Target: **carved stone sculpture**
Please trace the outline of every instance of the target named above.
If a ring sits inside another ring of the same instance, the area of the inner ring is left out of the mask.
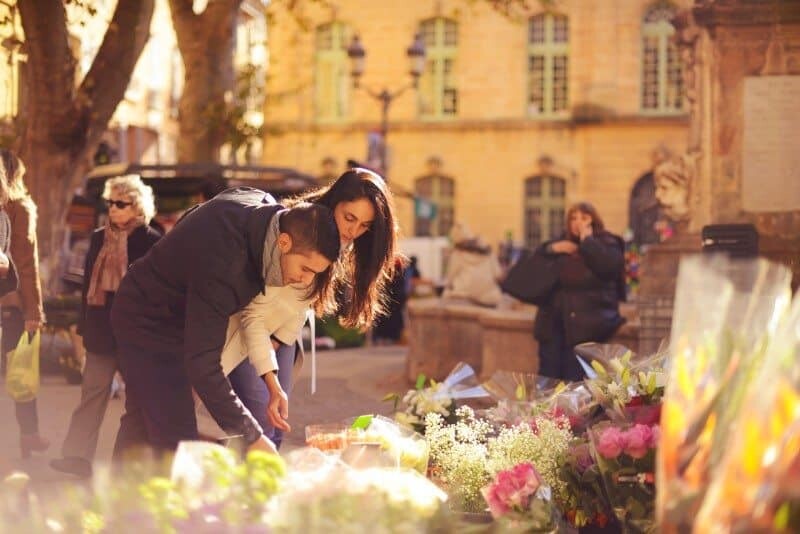
[[[693,166],[686,156],[671,158],[657,166],[654,173],[655,187],[655,195],[662,209],[662,213],[672,222],[684,222],[688,221],[690,214],[689,194],[693,172]]]

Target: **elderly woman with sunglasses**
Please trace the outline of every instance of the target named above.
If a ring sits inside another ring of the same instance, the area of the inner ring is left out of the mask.
[[[81,314],[79,327],[87,352],[80,402],[73,413],[62,451],[63,457],[50,462],[54,469],[83,477],[91,476],[91,465],[97,445],[99,430],[107,407],[114,375],[118,368],[115,343],[110,322],[110,314],[114,295],[130,264],[147,253],[161,236],[148,224],[155,213],[154,197],[151,187],[144,184],[139,176],[128,175],[106,180],[103,196],[108,207],[108,221],[93,233],[85,264]]]

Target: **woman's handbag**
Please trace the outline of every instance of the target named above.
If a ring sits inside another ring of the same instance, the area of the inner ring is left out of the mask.
[[[539,306],[547,303],[558,283],[558,257],[544,254],[540,246],[531,254],[520,258],[510,269],[506,277],[501,284],[501,289],[506,293],[522,301]]]
[[[6,388],[10,397],[17,402],[29,402],[36,398],[40,383],[40,374],[39,365],[41,336],[38,330],[32,337],[24,330],[15,350],[9,352],[6,380]]]

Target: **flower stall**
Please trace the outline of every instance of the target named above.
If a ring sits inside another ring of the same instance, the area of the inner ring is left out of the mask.
[[[619,346],[589,344],[575,348],[588,376],[582,382],[566,384],[531,374],[498,371],[483,381],[463,362],[441,383],[421,377],[408,393],[386,396],[396,404],[395,419],[363,414],[306,427],[306,447],[280,457],[252,453],[239,460],[230,449],[207,443],[182,443],[167,473],[155,465],[119,476],[95,476],[94,486],[42,505],[19,474],[8,478],[0,489],[0,520],[7,531],[44,532],[380,532],[682,532],[707,533],[800,532],[800,297],[792,298],[788,270],[763,260],[737,262],[711,257],[688,257],[681,264],[669,347],[655,355],[635,355]]]

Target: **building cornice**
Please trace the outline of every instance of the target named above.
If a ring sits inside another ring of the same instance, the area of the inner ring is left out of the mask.
[[[495,119],[467,119],[432,121],[412,120],[389,121],[389,133],[404,132],[431,132],[502,131],[534,131],[575,129],[611,126],[649,126],[688,126],[689,118],[687,114],[663,115],[630,114],[598,119],[576,119],[550,120],[519,118]],[[300,122],[292,121],[271,121],[269,125],[271,129],[307,133],[358,133],[375,129],[378,122],[377,120],[328,123]]]
[[[780,0],[698,0],[692,9],[695,21],[701,26],[712,28],[716,26],[734,26],[767,25],[781,23],[800,23],[800,3],[792,1]]]

